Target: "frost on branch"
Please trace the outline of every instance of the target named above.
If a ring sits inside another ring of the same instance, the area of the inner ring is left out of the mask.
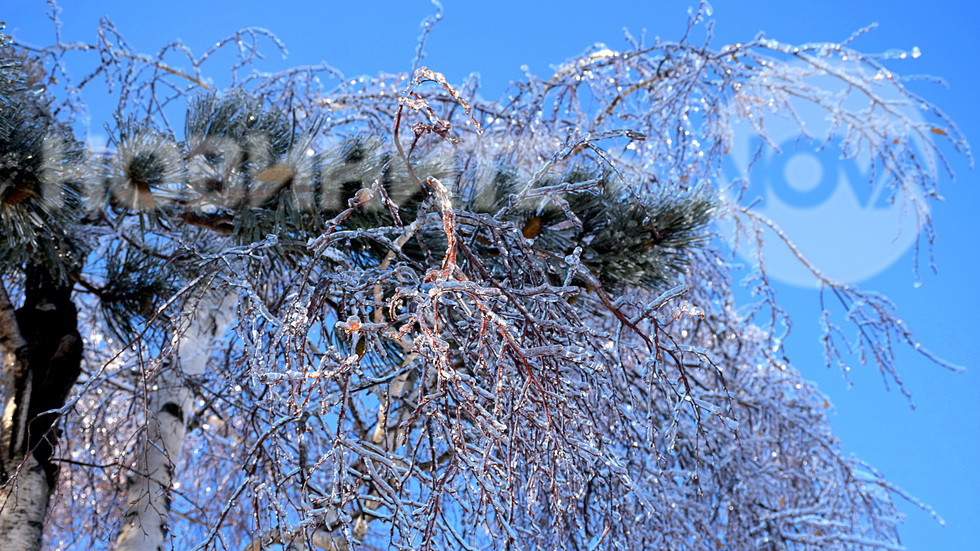
[[[127,507],[170,495],[153,517],[176,548],[471,549],[898,549],[896,489],[870,467],[843,455],[826,419],[827,401],[786,360],[777,329],[787,325],[761,259],[752,284],[761,300],[745,309],[736,305],[717,222],[728,219],[750,240],[771,222],[733,203],[746,182],[721,191],[715,185],[736,118],[750,119],[766,144],[769,119],[785,112],[787,96],[809,98],[845,130],[844,154],[882,159],[895,187],[920,189],[919,197],[935,197],[935,184],[907,147],[912,134],[929,132],[965,149],[959,131],[937,110],[933,122],[910,121],[875,93],[882,78],[905,90],[881,57],[861,55],[847,44],[792,47],[761,37],[719,49],[685,40],[593,48],[543,77],[527,74],[502,102],[481,98],[475,78],[454,86],[433,68],[417,67],[411,73],[350,80],[325,66],[242,76],[263,41],[282,47],[268,31],[250,28],[217,44],[236,51],[232,89],[217,91],[202,69],[217,49],[198,56],[174,43],[153,57],[135,53],[107,21],[95,46],[63,45],[31,53],[59,73],[70,56],[90,49],[99,54],[99,69],[67,91],[69,109],[89,83],[103,78],[120,100],[111,153],[92,164],[85,214],[75,216],[76,235],[87,244],[88,262],[76,279],[88,358],[65,428],[65,481],[54,501],[48,534],[75,533],[86,543],[114,532]],[[892,344],[920,346],[883,297],[829,279],[800,254],[799,259],[845,307],[860,351],[900,385]],[[152,409],[163,367],[176,356],[186,368],[179,381],[181,436],[134,463],[135,434],[168,420]],[[813,72],[841,81],[867,98],[867,110],[846,111],[806,78]],[[216,343],[181,332],[193,318],[234,326],[234,338]],[[825,341],[829,362],[847,362],[846,327],[827,314]],[[872,139],[883,127],[906,129],[894,140]],[[123,490],[126,477],[147,482],[143,493]],[[928,213],[912,200],[909,208],[928,229]],[[167,476],[154,478],[145,464],[152,457]],[[49,536],[49,548],[72,546],[59,536]],[[9,213],[25,213],[34,203],[10,204]]]

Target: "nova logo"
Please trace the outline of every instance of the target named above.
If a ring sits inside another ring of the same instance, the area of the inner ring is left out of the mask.
[[[862,90],[842,90],[841,82],[825,77],[808,77],[805,82],[823,88],[833,100],[820,106],[810,100],[791,99],[792,109],[766,113],[764,123],[769,139],[764,142],[750,124],[740,123],[734,127],[733,141],[722,166],[722,181],[732,190],[745,189],[738,202],[777,224],[787,238],[826,277],[855,284],[879,274],[899,259],[917,240],[920,221],[912,204],[926,212],[926,201],[914,192],[919,184],[902,180],[919,177],[935,178],[935,168],[924,133],[913,131],[923,118],[887,79],[874,92],[877,97],[873,102]],[[767,272],[771,278],[800,287],[813,287],[818,281],[775,232],[766,228],[762,236]],[[741,235],[736,252],[745,260],[754,261],[755,236]],[[849,127],[848,114],[861,113],[867,118]]]
[[[839,141],[834,141],[818,149],[797,139],[778,144],[780,153],[770,150],[760,157],[751,167],[748,174],[748,186],[745,197],[754,199],[756,207],[766,208],[770,202],[776,202],[788,207],[804,210],[818,208],[833,198],[841,186],[845,186],[856,206],[861,209],[889,209],[893,195],[885,185],[874,185],[873,180],[874,175],[867,163],[859,163],[857,159],[841,157]],[[729,157],[725,162],[726,177],[732,179],[743,176]],[[749,141],[749,151],[762,151],[762,139],[754,135]]]

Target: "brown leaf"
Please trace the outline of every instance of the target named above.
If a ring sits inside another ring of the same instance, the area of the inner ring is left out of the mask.
[[[543,231],[543,219],[539,216],[535,216],[528,220],[525,224],[522,230],[523,236],[528,239],[532,239],[538,236]]]
[[[13,188],[5,194],[3,201],[6,204],[12,206],[16,205],[33,196],[37,196],[37,194],[32,190],[21,188]]]

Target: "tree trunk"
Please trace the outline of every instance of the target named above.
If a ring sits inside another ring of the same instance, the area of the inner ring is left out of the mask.
[[[44,470],[33,456],[16,455],[4,460],[4,469],[8,470],[12,466],[14,476],[5,476],[6,481],[0,493],[0,540],[5,548],[29,551],[36,551],[41,549],[44,520],[52,488],[48,485]]]
[[[168,548],[170,500],[169,495],[192,408],[192,393],[188,383],[191,377],[203,374],[212,339],[223,334],[235,318],[234,305],[237,300],[235,292],[220,298],[209,295],[201,299],[194,312],[186,317],[173,338],[177,362],[165,365],[158,374],[154,390],[149,399],[148,420],[140,446],[134,474],[127,479],[128,502],[116,543],[116,551],[163,551]]]
[[[155,383],[157,388],[149,399],[150,413],[141,443],[135,472],[127,480],[128,504],[117,540],[117,551],[163,551],[166,547],[170,506],[169,494],[175,469],[186,431],[186,418],[191,405],[191,395],[177,366],[169,365],[162,369]]]
[[[2,356],[4,405],[0,428],[0,540],[5,548],[29,551],[40,549],[47,506],[56,483],[58,468],[52,458],[59,433],[55,426],[68,395],[80,372],[82,343],[77,327],[77,310],[71,300],[71,285],[55,280],[46,271],[28,268],[24,306],[15,311],[5,288],[0,285],[0,352]]]

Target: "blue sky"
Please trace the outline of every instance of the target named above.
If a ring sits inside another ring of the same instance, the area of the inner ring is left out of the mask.
[[[891,295],[905,320],[927,346],[953,362],[971,368],[966,374],[951,374],[910,353],[902,353],[902,374],[918,408],[913,412],[900,392],[886,392],[877,373],[856,369],[851,390],[838,373],[825,369],[816,339],[818,307],[815,291],[781,285],[779,295],[797,321],[787,347],[794,364],[829,395],[836,408],[832,421],[846,449],[871,463],[899,486],[934,507],[949,523],[944,528],[911,507],[903,507],[910,515],[902,537],[911,550],[970,550],[980,541],[980,471],[975,465],[980,447],[980,368],[976,321],[980,300],[975,281],[979,267],[975,237],[980,234],[978,171],[971,171],[962,157],[951,159],[958,179],[944,178],[940,186],[946,201],[933,207],[938,237],[935,251],[938,275],[923,269],[923,287],[914,289],[911,253],[862,285]],[[276,33],[290,48],[287,60],[272,57],[262,64],[266,70],[325,61],[349,76],[410,70],[422,19],[434,11],[426,0],[339,2],[249,2],[172,0],[149,7],[135,2],[62,0],[65,40],[93,41],[98,18],[108,14],[136,49],[153,53],[168,41],[178,38],[197,52],[242,26],[262,26]],[[718,2],[714,2],[715,46],[750,40],[760,31],[783,42],[838,41],[874,21],[880,28],[856,41],[856,48],[872,52],[917,46],[923,54],[917,59],[896,61],[888,66],[901,74],[930,74],[946,79],[948,87],[917,81],[912,88],[938,104],[979,145],[980,109],[976,100],[980,71],[976,70],[980,41],[975,25],[980,19],[980,3],[945,0],[931,2],[828,0]],[[457,83],[471,72],[480,72],[484,97],[495,98],[522,75],[521,65],[540,75],[599,41],[614,49],[625,46],[622,29],[675,40],[682,34],[691,0],[585,2],[578,0],[557,2],[444,0],[445,16],[429,39],[425,64]],[[40,45],[53,41],[41,0],[6,0],[0,14],[10,33],[27,42]],[[93,121],[105,120],[106,112],[95,109]]]

